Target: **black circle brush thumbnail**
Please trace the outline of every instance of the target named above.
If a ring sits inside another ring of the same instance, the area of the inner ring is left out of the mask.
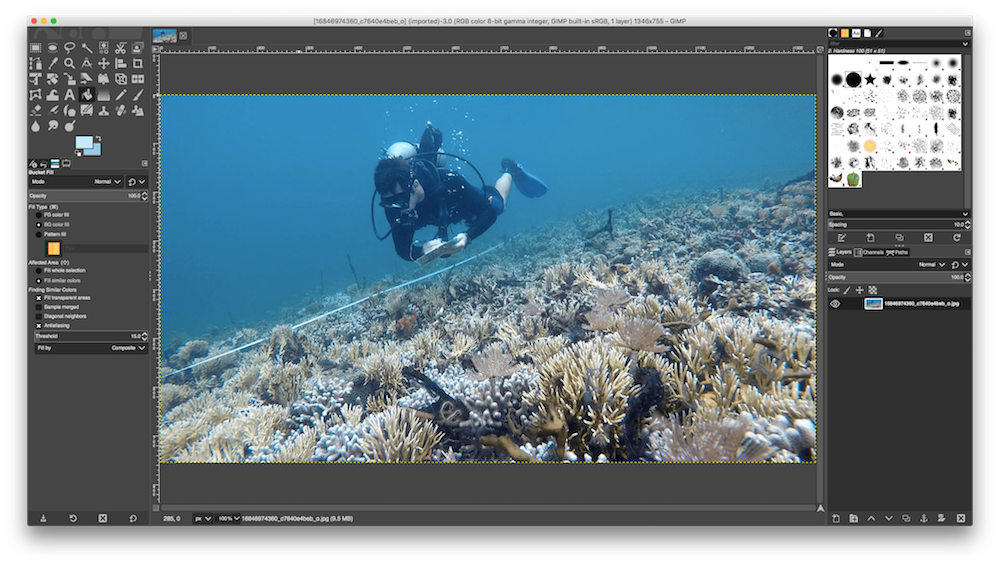
[[[862,77],[861,73],[852,71],[847,74],[846,79],[846,83],[848,86],[853,88],[858,87],[862,84]]]

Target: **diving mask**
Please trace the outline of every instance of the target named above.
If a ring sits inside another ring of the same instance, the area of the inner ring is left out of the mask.
[[[384,208],[395,210],[405,210],[409,208],[409,203],[413,192],[414,178],[411,177],[408,183],[403,191],[389,195],[382,195],[379,204]]]

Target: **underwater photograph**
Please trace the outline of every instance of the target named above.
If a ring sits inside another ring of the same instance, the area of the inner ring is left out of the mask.
[[[163,463],[443,463],[816,462],[816,105],[814,96],[173,96],[160,97],[160,216],[159,453]]]

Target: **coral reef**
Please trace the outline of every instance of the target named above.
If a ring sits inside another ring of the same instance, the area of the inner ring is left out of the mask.
[[[406,462],[429,461],[433,447],[444,437],[434,424],[425,420],[413,410],[396,406],[392,406],[364,422],[364,432],[360,440],[361,448],[367,461],[380,462]]]
[[[666,334],[664,327],[657,322],[646,318],[627,318],[618,325],[617,331],[609,343],[635,351],[645,351],[657,353],[666,351],[667,347],[657,341]]]
[[[621,444],[622,428],[629,396],[636,388],[629,373],[629,358],[596,338],[575,344],[554,356],[540,366],[541,377],[537,387],[529,391],[525,400],[537,410],[525,433],[540,438],[554,435],[557,439],[557,451],[560,455],[567,449],[573,451],[579,459],[586,453],[596,457],[600,453],[617,459],[624,458],[624,448]]]
[[[472,356],[472,362],[476,370],[469,376],[475,380],[486,380],[509,376],[514,372],[515,367],[513,363],[513,358],[502,350],[496,343],[486,348],[482,355]]]
[[[724,250],[718,249],[707,252],[693,264],[693,276],[698,282],[710,277],[716,277],[723,280],[732,281],[744,281],[748,273],[747,265],[738,257]]]
[[[815,460],[816,408],[814,181],[805,177],[786,185],[769,180],[764,187],[723,187],[703,193],[656,194],[613,208],[586,212],[571,220],[542,227],[457,270],[399,289],[388,278],[362,290],[360,285],[283,312],[272,328],[244,328],[188,339],[173,334],[161,358],[159,447],[162,461],[249,462],[679,461],[806,462]],[[292,325],[368,296],[368,300],[300,327]],[[262,343],[230,355],[225,352],[260,339]]]

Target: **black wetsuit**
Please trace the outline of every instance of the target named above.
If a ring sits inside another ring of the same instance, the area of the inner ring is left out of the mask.
[[[424,190],[425,197],[408,216],[397,210],[385,208],[386,217],[392,228],[392,236],[397,254],[406,261],[414,261],[423,255],[422,243],[414,244],[414,234],[418,229],[428,226],[438,226],[437,238],[449,240],[447,226],[463,221],[467,224],[466,234],[470,242],[486,231],[496,220],[499,213],[503,212],[503,200],[493,186],[480,188],[470,183],[459,174],[444,168],[436,168],[437,178],[416,172],[416,176]]]

